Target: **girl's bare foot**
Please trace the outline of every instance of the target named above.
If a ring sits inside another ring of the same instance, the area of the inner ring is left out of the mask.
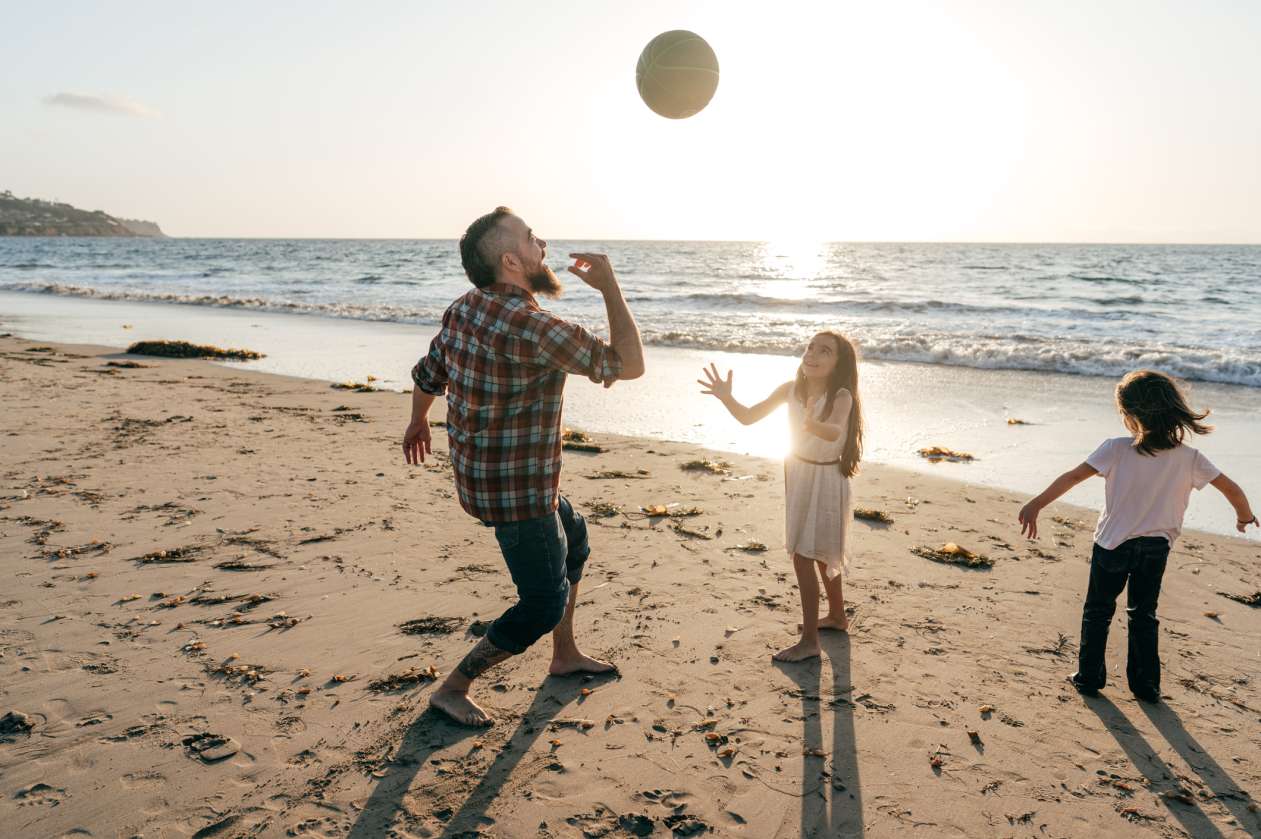
[[[478,705],[468,696],[467,692],[448,689],[439,689],[430,696],[429,705],[436,710],[442,713],[456,723],[472,727],[487,727],[493,724],[493,719]]]
[[[603,674],[616,673],[618,668],[614,664],[590,657],[580,653],[563,657],[554,657],[549,667],[549,674],[555,676],[561,676],[581,673],[586,674]]]
[[[803,640],[790,647],[776,653],[772,656],[773,660],[781,662],[799,662],[820,656],[820,648],[817,642],[808,643]]]
[[[837,616],[830,614],[818,620],[818,629],[823,630],[830,630],[844,633],[848,632],[849,626],[849,620],[845,615]],[[803,628],[802,624],[798,624],[798,631],[801,632]]]

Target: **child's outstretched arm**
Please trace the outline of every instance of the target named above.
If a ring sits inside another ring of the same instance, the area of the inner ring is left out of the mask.
[[[1242,489],[1232,480],[1223,473],[1209,483],[1223,494],[1233,507],[1237,517],[1236,528],[1241,533],[1245,532],[1249,524],[1261,526],[1251,508],[1248,500]]]
[[[842,425],[829,421],[841,417],[848,418],[853,404],[853,397],[847,389],[841,389],[837,394],[834,402],[831,415],[825,420],[816,420],[807,411],[804,417],[803,428],[805,432],[821,438],[830,442],[840,439],[845,429]]]
[[[1030,501],[1021,509],[1018,518],[1022,528],[1021,533],[1031,539],[1037,538],[1037,518],[1042,509],[1085,480],[1098,474],[1097,470],[1087,463],[1083,462],[1073,469],[1056,478],[1042,493]]]
[[[697,383],[706,389],[702,393],[715,396],[742,425],[749,425],[764,419],[780,405],[786,402],[791,383],[785,383],[779,387],[766,399],[751,406],[746,406],[735,400],[732,394],[733,373],[729,370],[725,380],[720,376],[716,367],[711,363],[708,368],[703,368],[704,380],[698,379]]]

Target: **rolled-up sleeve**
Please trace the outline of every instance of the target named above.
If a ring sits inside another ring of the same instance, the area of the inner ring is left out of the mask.
[[[440,340],[441,333],[432,340],[428,353],[413,367],[411,375],[414,384],[424,392],[436,396],[442,396],[446,393],[448,378],[445,362],[445,357]]]
[[[613,347],[581,326],[545,313],[536,313],[534,340],[538,363],[549,368],[586,376],[595,383],[610,384],[622,375],[623,360]]]

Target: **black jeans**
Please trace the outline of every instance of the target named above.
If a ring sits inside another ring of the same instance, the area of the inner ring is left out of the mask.
[[[515,522],[485,524],[492,526],[512,579],[518,591],[519,600],[490,625],[486,636],[495,647],[518,655],[557,626],[564,617],[569,597],[570,585],[579,581],[590,550],[585,519],[573,509],[569,501],[561,496],[556,513],[538,518]]]
[[[1082,690],[1095,691],[1106,685],[1105,653],[1109,629],[1118,596],[1127,587],[1128,637],[1127,680],[1131,691],[1142,697],[1158,697],[1160,686],[1160,663],[1158,655],[1158,620],[1156,616],[1157,602],[1170,548],[1169,542],[1164,537],[1141,537],[1128,540],[1111,551],[1095,544],[1093,551],[1089,584],[1083,611],[1078,671],[1073,676],[1073,683]]]

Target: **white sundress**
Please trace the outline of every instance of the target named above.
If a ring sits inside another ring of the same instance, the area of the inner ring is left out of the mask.
[[[826,403],[825,395],[809,406],[815,418],[828,424],[841,426],[842,432],[836,441],[829,441],[801,429],[806,409],[796,397],[794,384],[789,393],[789,419],[792,442],[790,454],[785,458],[785,547],[790,557],[797,554],[824,563],[828,578],[834,577],[848,566],[847,538],[852,516],[850,479],[842,474],[839,463],[848,434],[848,421],[852,399],[844,389],[837,395],[830,416],[821,419],[818,415]]]

